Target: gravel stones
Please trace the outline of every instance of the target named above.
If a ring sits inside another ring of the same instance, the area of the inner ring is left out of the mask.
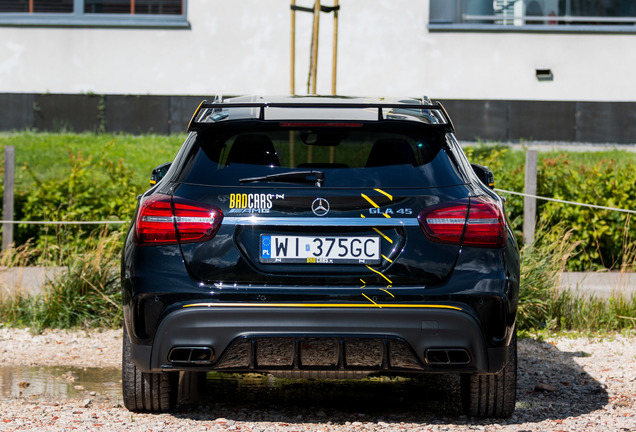
[[[0,366],[60,366],[83,367],[121,367],[121,348],[122,330],[77,331],[57,330],[48,329],[39,334],[34,334],[28,329],[0,328]]]
[[[601,339],[559,337],[541,342],[529,339],[519,340],[519,380],[517,408],[512,418],[501,421],[472,419],[462,415],[455,379],[445,379],[433,376],[415,382],[395,380],[372,382],[354,382],[342,385],[329,382],[262,379],[252,388],[239,379],[222,388],[209,380],[201,399],[190,405],[182,405],[172,414],[151,415],[131,413],[121,406],[121,398],[93,391],[76,398],[48,398],[38,395],[4,397],[0,402],[0,431],[51,431],[66,430],[89,431],[276,431],[619,431],[636,431],[636,335],[615,335]],[[36,336],[25,330],[1,328],[0,333],[0,365],[99,367],[120,367],[121,331],[83,332],[48,331]],[[71,385],[82,386],[76,379]]]

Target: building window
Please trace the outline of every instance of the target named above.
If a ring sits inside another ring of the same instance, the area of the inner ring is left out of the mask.
[[[636,32],[636,0],[459,0],[455,1],[441,0],[430,0],[430,29],[465,29],[543,31],[623,31]]]
[[[91,13],[116,14],[124,14],[167,15],[182,15],[182,0],[84,0],[84,13]]]
[[[0,0],[0,25],[31,25],[97,26],[176,27],[188,27],[186,16],[186,0]]]
[[[0,0],[0,13],[73,13],[73,0]]]

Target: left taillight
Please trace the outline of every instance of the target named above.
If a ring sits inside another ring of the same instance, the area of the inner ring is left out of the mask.
[[[145,245],[170,244],[206,241],[214,237],[220,226],[223,216],[221,210],[215,207],[171,197],[166,195],[154,195],[142,201],[137,217],[135,231],[137,245]]]
[[[505,246],[505,228],[503,215],[498,205],[488,198],[484,197],[474,197],[460,200],[429,208],[421,212],[418,218],[422,229],[428,238],[434,242],[479,247],[497,248]]]

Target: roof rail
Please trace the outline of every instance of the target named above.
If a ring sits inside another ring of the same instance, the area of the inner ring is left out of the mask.
[[[444,107],[439,102],[432,104],[428,98],[422,98],[421,103],[386,103],[332,102],[328,101],[322,102],[221,102],[223,99],[216,98],[214,102],[210,103],[205,100],[197,107],[188,126],[188,132],[197,129],[200,125],[215,123],[219,121],[226,120],[229,116],[228,110],[242,108],[258,109],[258,115],[251,113],[238,118],[242,120],[252,119],[267,121],[265,114],[267,109],[278,108],[301,109],[359,109],[364,110],[377,109],[377,116],[374,121],[395,120],[414,120],[422,122],[434,127],[440,127],[450,132],[454,132],[454,126]],[[385,117],[384,109],[392,110]],[[281,121],[279,117],[274,121]]]

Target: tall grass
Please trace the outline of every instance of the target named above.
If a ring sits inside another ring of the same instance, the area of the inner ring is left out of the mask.
[[[549,231],[543,224],[537,229],[535,241],[527,245],[520,251],[521,263],[521,272],[518,314],[518,325],[520,329],[530,329],[544,326],[550,316],[553,302],[558,294],[559,274],[563,271],[577,244],[570,241],[572,234],[559,224]],[[557,238],[557,241],[549,241],[548,238]]]
[[[628,297],[622,295],[618,295],[608,298],[590,297],[576,295],[570,291],[564,291],[555,296],[550,303],[550,308],[546,328],[550,330],[574,330],[587,332],[610,331],[625,329],[636,329],[636,293]]]
[[[0,280],[0,322],[8,321],[13,322],[20,319],[19,312],[21,303],[29,296],[23,289],[22,280],[23,275],[21,270],[30,263],[35,252],[30,241],[26,243],[20,246],[7,249],[0,254],[0,274],[2,277]],[[3,274],[14,271],[13,275]],[[16,278],[15,273],[16,269],[18,273]]]
[[[28,326],[37,331],[46,328],[89,328],[93,327],[114,328],[120,326],[122,321],[121,294],[119,279],[119,259],[123,232],[110,233],[105,231],[93,240],[82,250],[70,250],[55,244],[49,248],[45,260],[49,265],[64,267],[59,276],[45,282],[42,292],[34,297],[23,293],[0,299],[0,321],[12,326]],[[27,254],[26,248],[10,253],[17,254]]]
[[[636,294],[625,295],[619,286],[610,298],[601,298],[590,295],[559,290],[559,275],[565,268],[568,260],[575,251],[577,244],[571,241],[571,232],[559,225],[549,229],[544,225],[539,228],[535,242],[524,247],[521,251],[521,275],[519,307],[517,316],[519,329],[523,331],[544,330],[554,331],[565,330],[576,330],[589,332],[604,331],[612,331],[624,329],[636,329]],[[624,256],[621,266],[621,272],[632,271],[636,262],[636,251],[634,243],[626,239],[624,246]]]
[[[118,328],[122,321],[121,294],[119,280],[119,259],[123,233],[103,231],[83,248],[72,249],[58,244],[47,245],[46,264],[63,267],[63,272],[53,280],[47,281],[41,294],[32,296],[22,293],[0,296],[0,322],[14,326],[27,326],[36,331],[49,327],[62,328]],[[571,240],[570,234],[561,226],[550,231],[540,230],[534,243],[521,250],[521,274],[520,297],[518,312],[518,326],[521,331],[550,330],[576,330],[590,332],[636,329],[636,295],[627,297],[618,292],[614,297],[608,299],[580,296],[568,291],[561,292],[558,288],[559,275],[576,246]],[[29,262],[32,247],[25,246],[3,253],[0,257],[0,263],[6,267],[19,266]],[[624,270],[632,269],[626,263]]]

